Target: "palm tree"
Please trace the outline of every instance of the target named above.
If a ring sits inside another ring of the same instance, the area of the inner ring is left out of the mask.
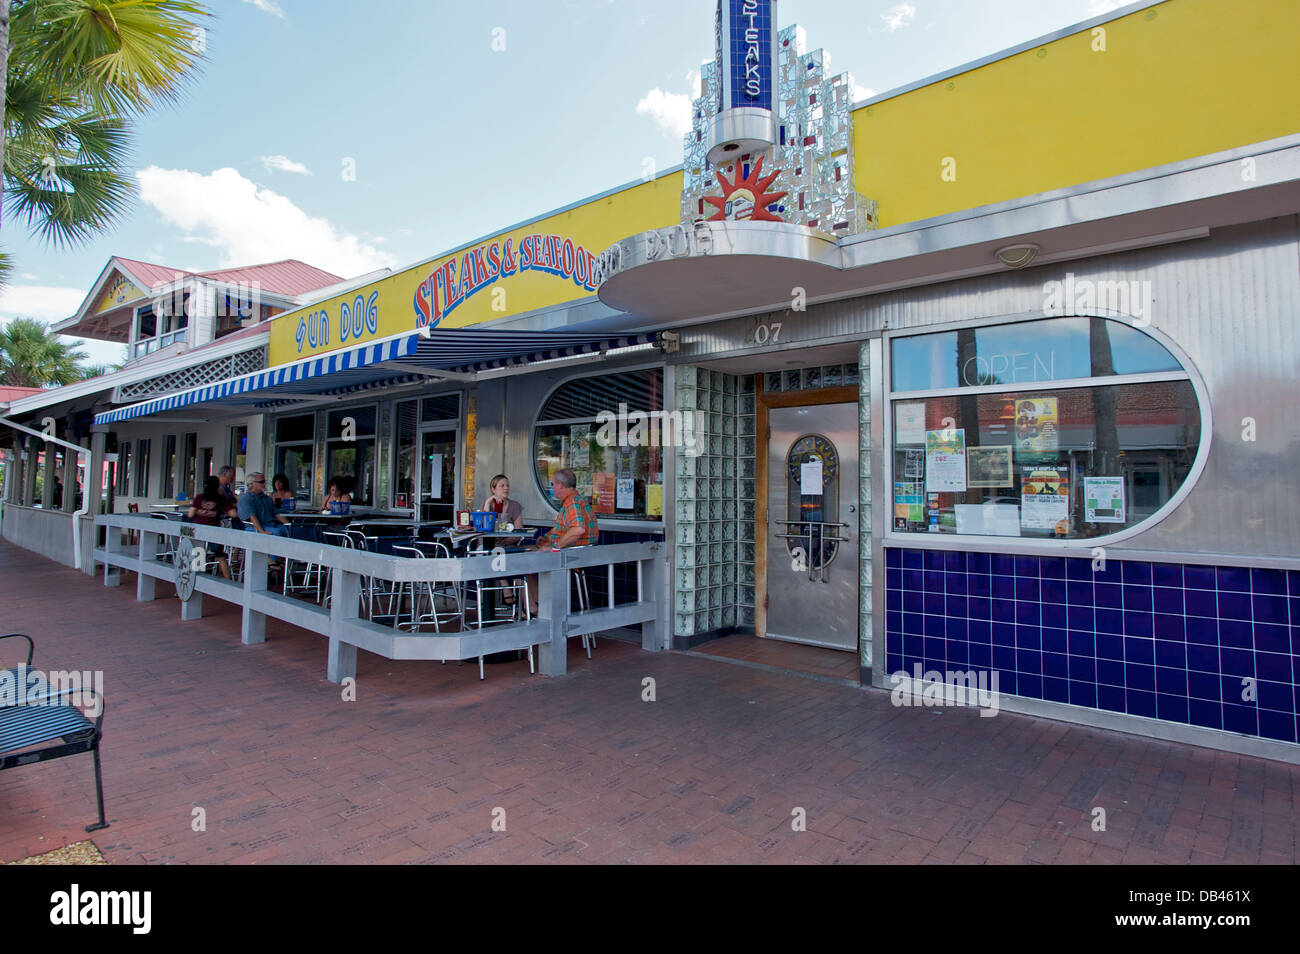
[[[187,0],[13,0],[0,0],[9,16],[5,100],[2,113],[5,144],[2,158],[5,212],[25,219],[34,234],[57,246],[77,244],[108,228],[128,207],[133,182],[126,168],[132,117],[164,102],[174,102],[195,70],[205,47],[202,20],[212,15],[201,5]],[[0,14],[0,40],[7,26]]]
[[[0,384],[24,387],[42,387],[65,384],[83,378],[79,364],[87,356],[48,331],[47,327],[39,321],[28,318],[16,318],[0,331]]]

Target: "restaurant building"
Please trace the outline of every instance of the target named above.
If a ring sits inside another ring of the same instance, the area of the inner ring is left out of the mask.
[[[666,538],[672,587],[660,597],[676,649],[736,631],[856,653],[863,684],[889,689],[929,671],[996,673],[1003,708],[1298,762],[1300,561],[1294,414],[1300,258],[1300,45],[1286,0],[1223,9],[1209,0],[1146,1],[855,104],[852,81],[794,27],[778,29],[775,3],[725,0],[680,168],[581,201],[399,271],[334,286],[269,318],[265,365],[132,401],[121,391],[95,409],[92,431],[118,447],[116,508],[166,499],[178,484],[141,483],[171,431],[189,461],[182,423],[201,422],[221,461],[242,450],[249,466],[286,474],[301,499],[318,504],[332,475],[352,478],[358,505],[437,520],[482,503],[492,474],[506,473],[529,521],[553,520],[547,480],[558,467],[573,468],[608,540]],[[12,402],[11,419],[38,420],[45,395]],[[33,503],[11,480],[9,510]]]

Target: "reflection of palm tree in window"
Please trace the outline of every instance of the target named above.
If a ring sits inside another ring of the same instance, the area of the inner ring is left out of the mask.
[[[1092,390],[1095,426],[1095,451],[1092,473],[1096,475],[1114,475],[1118,473],[1120,451],[1116,415],[1116,395],[1114,387],[1100,387]],[[1091,375],[1095,377],[1115,375],[1108,320],[1094,316],[1090,321],[1089,340]]]

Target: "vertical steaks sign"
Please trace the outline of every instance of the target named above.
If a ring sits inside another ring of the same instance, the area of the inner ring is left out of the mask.
[[[525,271],[535,270],[566,279],[585,291],[594,292],[595,255],[571,238],[556,234],[533,234],[522,237],[517,247],[513,238],[492,241],[466,251],[458,258],[452,257],[428,273],[415,290],[412,301],[417,328],[435,327],[462,303],[500,279]]]
[[[776,0],[720,0],[721,26],[719,38],[726,45],[722,52],[724,81],[728,87],[724,90],[723,109],[753,107],[771,110],[775,39],[774,32]]]

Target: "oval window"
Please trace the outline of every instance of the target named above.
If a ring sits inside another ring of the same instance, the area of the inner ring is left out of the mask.
[[[1201,443],[1201,412],[1190,374],[1160,342],[1133,326],[1101,317],[1065,317],[895,338],[891,342],[893,461],[892,531],[1053,539],[1103,537],[1143,523],[1173,499],[1192,472]]]

